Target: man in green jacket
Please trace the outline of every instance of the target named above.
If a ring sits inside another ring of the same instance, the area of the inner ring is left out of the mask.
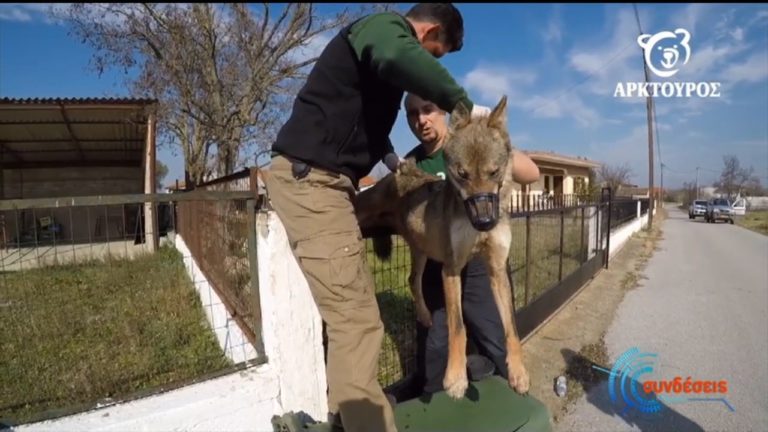
[[[383,327],[376,298],[374,281],[366,260],[365,244],[354,213],[353,202],[359,179],[368,174],[377,163],[394,153],[389,135],[396,120],[404,91],[415,93],[435,102],[441,109],[451,112],[460,101],[475,114],[489,113],[490,109],[473,104],[466,92],[436,59],[448,53],[459,51],[463,44],[463,20],[458,10],[451,4],[417,4],[404,16],[392,12],[369,15],[342,29],[326,46],[297,96],[290,117],[281,129],[273,146],[273,157],[266,184],[271,203],[285,228],[294,255],[305,276],[326,328],[328,338],[327,373],[329,391],[328,402],[330,414],[339,414],[345,431],[396,431],[392,408],[377,379],[378,362],[383,336]]]

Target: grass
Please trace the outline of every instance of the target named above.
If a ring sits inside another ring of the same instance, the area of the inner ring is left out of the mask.
[[[385,338],[379,360],[379,381],[384,386],[390,385],[409,374],[415,365],[416,335],[416,322],[408,279],[411,266],[409,249],[401,238],[394,236],[394,248],[390,261],[382,261],[374,255],[371,238],[367,240],[368,262],[374,276],[378,301],[385,328]],[[530,282],[528,304],[557,283],[560,278],[560,229],[561,217],[559,213],[532,216],[530,222]],[[515,308],[519,309],[525,306],[526,264],[526,218],[516,218],[511,220],[513,236],[509,259],[514,289]],[[562,275],[563,279],[579,268],[582,262],[582,247],[586,249],[588,226],[584,226],[584,245],[581,241],[581,210],[571,210],[563,215],[563,261]]]
[[[117,399],[136,392],[221,369],[229,365],[209,328],[198,297],[186,272],[180,255],[175,249],[164,247],[154,254],[141,256],[133,260],[113,260],[108,264],[95,262],[84,264],[58,266],[0,275],[0,351],[3,359],[0,363],[0,417],[21,424],[42,411],[95,402],[103,398]]]
[[[750,230],[760,233],[764,235],[768,235],[768,210],[748,210],[745,215],[734,219],[734,223]]]
[[[565,397],[564,405],[569,406],[576,402],[580,397],[588,392],[592,388],[601,382],[607,379],[607,374],[594,368],[593,365],[606,369],[610,369],[609,365],[609,361],[603,333],[596,343],[585,345],[573,356],[568,361],[565,373],[567,379],[568,387]],[[555,416],[559,418],[562,413],[557,413]]]

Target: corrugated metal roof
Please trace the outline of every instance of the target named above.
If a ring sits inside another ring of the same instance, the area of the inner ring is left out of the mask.
[[[140,166],[146,139],[148,114],[152,104],[157,102],[152,99],[114,98],[0,98],[0,159],[5,169],[15,169],[58,165],[71,167],[82,166],[117,166],[121,164],[128,166]]]
[[[103,104],[112,105],[116,104],[139,105],[153,104],[158,102],[156,99],[146,98],[115,98],[97,97],[75,98],[13,98],[5,97],[0,99],[0,104],[31,105],[85,104]]]

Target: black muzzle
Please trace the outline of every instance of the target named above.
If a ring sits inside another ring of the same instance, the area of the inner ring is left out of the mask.
[[[470,196],[464,202],[466,212],[474,228],[479,231],[488,231],[494,228],[498,222],[499,218],[499,199],[498,194],[492,193],[483,193]]]

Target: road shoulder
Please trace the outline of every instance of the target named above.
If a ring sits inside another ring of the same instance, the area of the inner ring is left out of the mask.
[[[643,230],[633,235],[609,263],[609,268],[601,271],[577,293],[571,301],[553,318],[525,341],[523,345],[525,363],[531,378],[530,394],[544,403],[551,412],[554,424],[558,422],[581,396],[593,385],[606,377],[590,367],[592,362],[610,369],[603,339],[605,333],[615,317],[615,312],[628,291],[635,288],[649,259],[656,249],[658,241],[663,238],[663,226],[666,215],[665,209],[657,209],[652,230]],[[568,395],[560,399],[554,392],[555,379],[560,375],[566,375],[568,379]]]

